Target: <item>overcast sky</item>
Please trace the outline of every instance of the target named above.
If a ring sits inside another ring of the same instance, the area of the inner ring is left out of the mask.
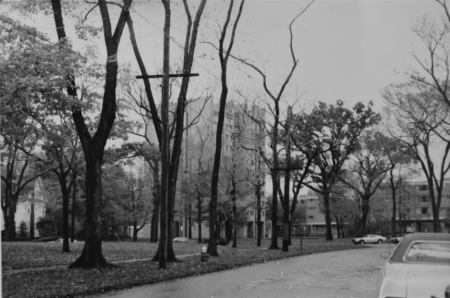
[[[410,53],[413,48],[417,50],[421,46],[410,29],[427,14],[428,18],[439,20],[443,15],[441,6],[433,0],[318,0],[294,23],[294,48],[299,64],[284,99],[291,104],[297,102],[302,106],[318,101],[335,103],[339,98],[351,106],[358,101],[366,102],[373,101],[379,110],[382,106],[381,90],[389,84],[404,80],[403,71],[417,66]],[[247,0],[238,29],[233,54],[252,62],[266,73],[271,90],[276,94],[293,64],[289,49],[289,23],[309,2],[302,0],[293,1],[273,0]],[[217,43],[218,24],[223,24],[229,1],[219,0],[208,0],[202,20],[194,69],[201,76],[192,80],[191,95],[195,96],[210,88],[218,88],[220,72],[216,51],[204,41]],[[156,0],[133,2],[132,15],[140,47],[149,73],[161,72],[162,60],[162,33],[164,12],[161,2]],[[236,89],[251,98],[263,93],[260,76],[249,68],[231,60],[229,68],[231,96],[238,97]],[[171,57],[172,66],[175,71],[181,60],[180,52],[183,47],[186,21],[181,0],[173,1]],[[126,30],[120,48],[119,62],[129,62],[136,65]],[[39,29],[57,40],[52,15],[38,17],[36,23]],[[74,36],[73,25],[66,17],[65,23],[70,36]],[[90,18],[99,26],[99,17],[92,13]],[[97,42],[100,52],[104,52],[104,46],[99,38]],[[80,1],[80,7],[85,6],[84,2]],[[236,0],[235,11],[238,5]]]
[[[333,103],[340,98],[351,106],[358,101],[368,102],[372,100],[379,109],[382,105],[381,90],[390,83],[402,81],[404,77],[400,72],[416,65],[411,56],[409,51],[420,48],[411,29],[425,15],[432,19],[439,19],[442,15],[442,9],[434,0],[374,1],[369,0],[335,1],[317,0],[309,9],[294,25],[294,50],[300,62],[287,92],[285,100],[292,103],[298,94],[303,94],[300,103],[320,100]],[[278,91],[292,65],[289,49],[289,35],[288,26],[293,17],[305,7],[307,1],[276,1],[248,0],[245,5],[233,51],[235,55],[253,62],[257,66],[265,70],[272,92]],[[134,20],[142,38],[140,44],[148,49],[147,66],[155,71],[160,67],[163,19],[162,6],[159,1],[141,2],[134,3]],[[201,86],[218,84],[219,70],[217,55],[210,45],[199,43],[194,71],[200,73],[201,78],[195,80]],[[230,89],[239,90],[251,97],[252,93],[262,93],[261,77],[247,67],[232,62],[230,66]],[[224,13],[228,6],[228,1],[208,1],[202,25],[208,25],[202,31],[199,40],[218,41],[214,32],[223,23]],[[171,58],[173,62],[178,61],[180,56],[177,52],[183,44],[184,28],[184,16],[176,13],[182,6],[175,6],[175,16],[172,31],[174,40],[172,48],[174,54]],[[127,52],[127,46],[123,46],[123,52]]]
[[[360,100],[364,103],[373,102],[376,110],[381,110],[383,102],[380,92],[387,85],[404,81],[406,77],[402,72],[418,66],[409,53],[414,49],[420,53],[420,44],[411,29],[425,16],[438,21],[444,15],[441,6],[433,0],[318,0],[297,20],[293,27],[294,48],[299,65],[283,100],[289,104],[298,103],[293,112],[318,101],[334,103],[340,98],[350,107]],[[233,54],[252,62],[266,73],[271,90],[276,94],[293,64],[289,48],[289,23],[306,5],[308,1],[258,0],[247,0],[238,29]],[[192,96],[204,95],[207,89],[219,90],[220,74],[217,53],[206,41],[217,43],[218,24],[223,24],[229,1],[219,0],[208,0],[202,21],[193,72],[200,73],[199,77],[193,78],[190,90]],[[164,19],[163,7],[160,1],[153,0],[147,1],[134,1],[131,14],[134,23],[140,48],[149,74],[161,72],[162,60],[162,31]],[[230,98],[238,98],[237,89],[251,99],[264,93],[259,75],[249,68],[230,60],[229,73]],[[181,0],[173,1],[171,57],[172,71],[176,71],[182,57],[180,52],[184,44],[185,27],[186,21]],[[56,32],[52,15],[35,16],[35,26],[56,41]],[[130,62],[136,69],[136,75],[139,74],[128,38],[128,33],[126,29],[120,48],[119,62]],[[65,22],[69,36],[74,36],[73,25],[67,17]],[[98,44],[100,54],[105,51],[102,39],[91,41]],[[100,26],[98,15],[94,12],[89,19]],[[87,7],[84,1],[79,1],[80,12]],[[29,23],[32,18],[22,18]],[[112,16],[115,8],[111,7]]]

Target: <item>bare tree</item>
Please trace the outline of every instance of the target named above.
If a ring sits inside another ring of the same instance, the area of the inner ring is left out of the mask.
[[[220,103],[215,144],[215,154],[214,161],[211,184],[211,197],[209,205],[209,217],[210,239],[208,246],[208,254],[212,256],[218,256],[217,247],[217,204],[218,196],[219,174],[221,158],[222,142],[222,133],[224,124],[226,104],[228,95],[227,74],[227,70],[228,62],[234,42],[236,30],[242,11],[245,0],[241,0],[241,3],[234,24],[232,28],[232,32],[228,46],[224,51],[225,41],[230,23],[231,16],[233,8],[234,0],[230,0],[230,3],[225,22],[223,26],[219,42],[219,54],[221,69],[221,82],[222,88],[220,98]]]
[[[442,98],[442,95],[432,87],[421,82],[414,80],[405,84],[392,85],[384,90],[383,96],[387,105],[385,110],[390,119],[395,125],[390,125],[389,132],[394,137],[400,142],[405,152],[415,159],[420,165],[428,183],[431,200],[431,204],[433,215],[433,225],[435,233],[441,231],[439,211],[442,199],[442,193],[444,185],[444,179],[450,168],[450,161],[448,157],[450,149],[450,141],[449,134],[450,130],[448,119],[450,108]],[[443,145],[443,151],[441,157],[432,151],[437,141]]]
[[[258,67],[244,59],[236,57],[232,55],[231,56],[238,61],[248,66],[260,74],[263,80],[263,88],[273,103],[273,107],[269,107],[271,113],[273,117],[273,124],[271,128],[270,141],[270,147],[272,151],[271,169],[275,170],[279,168],[278,155],[280,116],[280,104],[286,87],[289,83],[298,64],[298,60],[295,55],[293,44],[293,34],[292,27],[294,23],[314,2],[314,0],[307,4],[305,8],[298,14],[294,18],[289,25],[290,39],[290,51],[293,62],[289,73],[282,84],[280,90],[275,94],[268,88],[266,73]],[[273,229],[270,249],[278,249],[277,236],[277,192],[279,189],[279,179],[276,171],[271,171],[273,192],[272,197],[272,229]]]
[[[365,235],[365,230],[367,221],[370,211],[371,204],[371,199],[375,193],[379,188],[393,165],[389,161],[386,153],[379,139],[381,137],[372,131],[367,131],[362,137],[361,148],[354,153],[351,159],[351,163],[339,176],[341,182],[354,191],[359,196],[361,204],[361,213],[357,228],[357,232],[359,236]],[[348,176],[353,177],[350,181],[345,180]]]
[[[405,181],[404,180],[405,176],[410,176],[414,170],[409,167],[416,162],[411,156],[405,153],[400,150],[402,144],[399,140],[385,135],[379,132],[376,137],[379,143],[382,147],[390,166],[387,176],[388,181],[386,183],[391,191],[392,203],[392,220],[391,231],[392,237],[396,237],[396,226],[397,202],[397,195]]]

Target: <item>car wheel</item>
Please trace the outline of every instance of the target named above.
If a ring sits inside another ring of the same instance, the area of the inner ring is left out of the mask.
[[[377,244],[381,244],[382,242],[381,238],[380,240],[377,241]]]
[[[365,241],[361,240],[359,243],[361,244],[365,244]]]

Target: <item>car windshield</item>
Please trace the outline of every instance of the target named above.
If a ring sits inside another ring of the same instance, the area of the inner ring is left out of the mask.
[[[434,242],[418,242],[411,245],[411,246],[405,255],[405,261],[408,262],[425,263],[429,263],[450,264],[450,243]]]

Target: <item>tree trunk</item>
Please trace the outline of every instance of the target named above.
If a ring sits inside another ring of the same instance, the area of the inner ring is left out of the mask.
[[[440,209],[435,203],[434,205],[432,201],[432,205],[433,221],[433,230],[436,234],[437,233],[441,232],[441,228],[439,216],[439,209]]]
[[[396,205],[396,197],[395,193],[396,193],[393,189],[392,194],[392,198],[393,202],[392,209],[392,218],[391,229],[392,237],[396,237],[396,212],[397,214]]]
[[[331,220],[330,203],[329,198],[330,200],[329,194],[328,192],[323,196],[324,202],[326,229],[326,241],[333,241],[332,227]]]
[[[259,175],[260,170],[261,172],[259,157],[257,157],[258,167],[257,169],[258,173],[258,178],[256,190],[256,218],[257,238],[257,247],[261,246],[262,231],[261,212],[261,183]]]
[[[229,218],[228,217],[225,221],[225,236],[227,244],[230,243],[233,239],[233,220]]]
[[[278,244],[278,237],[277,216],[277,198],[278,180],[274,171],[272,171],[272,181],[273,189],[272,198],[271,215],[272,231],[271,244],[269,248],[270,249],[279,249]]]
[[[290,156],[291,152],[290,147],[290,121],[292,114],[292,107],[288,105],[288,112],[286,124],[286,164],[287,170],[285,171],[284,192],[284,198],[283,221],[283,238],[282,249],[285,253],[289,251],[290,239],[290,214],[289,210],[290,202],[289,203],[290,191]]]
[[[31,205],[30,218],[30,223],[29,232],[30,230],[29,237],[30,241],[32,241],[34,239],[35,233],[35,206],[34,201]]]
[[[198,230],[198,243],[202,243],[202,206],[201,206],[202,204],[200,192],[198,192],[197,195],[197,212]]]
[[[12,241],[15,239],[16,235],[16,229],[15,216],[16,210],[15,206],[10,206],[9,210],[8,215],[5,219],[6,224],[5,227],[6,241]]]
[[[153,194],[153,205],[154,205],[152,213],[151,223],[151,227],[150,242],[154,243],[158,242],[158,234],[159,230],[158,228],[159,218],[160,206],[161,196],[159,176],[159,161],[154,161],[153,167],[151,166],[149,167],[153,168],[153,183],[154,187]],[[148,161],[149,164],[152,161]]]
[[[362,200],[362,207],[361,205],[362,211],[362,215],[359,221],[358,226],[358,236],[364,236],[365,234],[366,225],[368,217],[370,210],[369,200],[368,199],[363,197]]]
[[[188,238],[191,239],[192,239],[192,204],[193,203],[189,202],[188,211]]]
[[[341,232],[340,221],[338,216],[335,216],[336,226],[337,234],[337,238],[341,238]]]
[[[396,191],[398,186],[398,182],[397,185],[394,181],[394,175],[393,170],[394,172],[394,167],[392,167],[389,173],[390,175],[389,179],[391,187],[392,197],[393,202],[392,209],[392,224],[391,229],[392,237],[396,237],[396,212],[397,214],[396,205]],[[401,210],[400,209],[399,212],[399,216],[401,212]]]
[[[72,201],[71,220],[71,242],[74,242],[75,240],[75,208],[76,198],[77,188],[76,173],[75,175],[74,182],[72,188],[73,186],[72,193]]]
[[[98,4],[102,18],[104,38],[108,57],[106,64],[106,70],[104,90],[102,104],[102,110],[95,135],[92,138],[80,108],[77,104],[72,107],[72,115],[75,125],[84,153],[86,164],[86,227],[85,244],[81,256],[68,268],[99,268],[113,266],[106,262],[102,254],[101,223],[102,198],[101,169],[103,159],[104,149],[115,119],[117,106],[116,105],[116,93],[118,69],[117,53],[120,40],[126,22],[129,16],[130,6],[133,0],[126,0],[123,7],[115,29],[113,33],[106,1],[99,0]],[[62,45],[67,41],[63,19],[60,0],[51,0],[59,43]],[[67,93],[74,98],[78,97],[74,76],[68,75]]]
[[[138,231],[137,222],[135,219],[133,222],[133,242],[137,242],[137,238],[139,230]]]
[[[63,173],[62,175],[61,172],[59,176],[60,178],[60,182],[62,197],[62,225],[63,247],[63,252],[70,252],[69,241],[69,207],[70,193],[66,186],[66,180]]]
[[[101,164],[100,160],[87,156],[86,161],[86,227],[85,244],[81,256],[73,263],[68,268],[96,268],[109,267],[113,265],[107,263],[103,256],[102,251],[101,226],[102,197]],[[92,148],[91,154],[95,156],[96,148]]]
[[[235,248],[237,247],[237,212],[236,197],[234,194],[232,197],[232,210],[233,218],[232,222],[233,230],[233,237],[232,242],[233,240],[232,247]]]

